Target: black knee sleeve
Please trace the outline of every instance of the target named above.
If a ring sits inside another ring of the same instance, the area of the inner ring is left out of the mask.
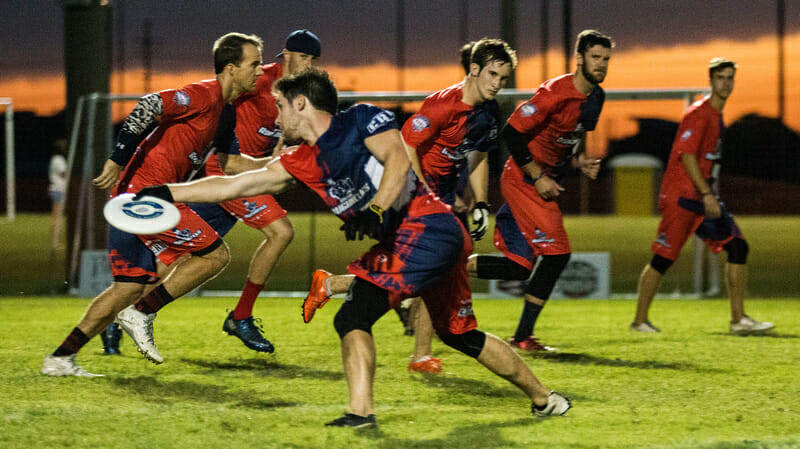
[[[651,267],[658,272],[663,275],[670,267],[674,262],[659,255],[655,254],[652,259],[650,263]]]
[[[471,357],[476,358],[479,356],[485,344],[486,338],[486,334],[479,330],[475,329],[462,334],[458,334],[448,333],[443,335],[439,335],[440,339],[447,345]]]
[[[746,264],[746,261],[749,250],[749,246],[745,240],[737,237],[732,240],[723,246],[728,254],[728,263],[737,264]]]
[[[570,254],[562,254],[560,255],[546,255],[542,256],[541,260],[532,277],[525,288],[525,293],[537,298],[544,300],[548,299],[557,281],[570,259]]]
[[[341,339],[352,330],[361,330],[370,334],[372,326],[379,318],[389,310],[388,293],[387,291],[371,283],[358,278],[355,278],[348,291],[346,299],[335,316],[334,321],[334,326]]]
[[[476,273],[478,278],[483,279],[518,280],[526,280],[530,275],[531,271],[519,264],[503,256],[489,255],[478,255],[476,258]]]

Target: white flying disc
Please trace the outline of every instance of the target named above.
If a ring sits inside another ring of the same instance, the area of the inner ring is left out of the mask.
[[[123,193],[113,198],[106,203],[103,210],[104,217],[114,227],[125,232],[136,234],[157,234],[171,229],[177,225],[180,219],[180,212],[173,204],[153,196],[145,196],[138,200],[133,200],[134,194],[130,193]]]

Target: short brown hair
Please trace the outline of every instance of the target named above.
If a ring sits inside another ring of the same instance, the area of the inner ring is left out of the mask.
[[[246,44],[251,44],[257,47],[260,53],[263,47],[263,40],[259,37],[255,35],[246,35],[241,33],[231,32],[217,39],[214,44],[213,50],[215,74],[221,73],[228,64],[233,64],[237,66],[242,62],[243,54],[243,46]]]
[[[512,70],[516,68],[518,60],[517,61],[516,51],[511,48],[509,44],[502,40],[496,39],[483,38],[473,44],[471,55],[470,63],[475,63],[479,65],[480,69],[495,61],[503,63],[510,63]]]
[[[596,45],[600,45],[606,48],[610,49],[614,48],[615,43],[611,37],[593,29],[588,29],[579,33],[576,42],[575,53],[578,54],[584,55],[588,49]]]

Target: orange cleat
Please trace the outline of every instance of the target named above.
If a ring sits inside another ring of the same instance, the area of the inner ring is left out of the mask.
[[[324,270],[316,270],[313,275],[310,291],[303,303],[303,318],[305,323],[310,323],[317,309],[321,308],[329,301],[330,296],[325,284],[327,279],[332,274]]]
[[[517,341],[512,338],[507,342],[513,347],[521,350],[530,352],[537,351],[549,352],[556,351],[556,348],[555,348],[542,344],[536,337],[531,336],[521,341]]]
[[[413,361],[409,363],[408,369],[410,372],[433,373],[440,373],[442,370],[442,363],[440,359],[430,356],[426,356],[415,362]]]

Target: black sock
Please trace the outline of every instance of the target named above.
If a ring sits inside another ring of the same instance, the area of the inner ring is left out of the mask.
[[[145,297],[135,304],[135,308],[139,311],[146,314],[151,314],[157,312],[166,305],[175,299],[168,293],[162,284],[161,284]]]
[[[525,301],[525,303],[521,317],[516,331],[514,337],[515,341],[522,341],[528,338],[533,333],[533,329],[540,312],[543,309],[544,305],[539,305],[529,301]]]
[[[531,271],[519,264],[503,256],[489,255],[478,255],[476,259],[476,276],[481,279],[518,280],[525,280],[530,277]]]
[[[75,354],[90,340],[78,327],[75,327],[56,350],[52,355],[55,356],[65,356]]]

